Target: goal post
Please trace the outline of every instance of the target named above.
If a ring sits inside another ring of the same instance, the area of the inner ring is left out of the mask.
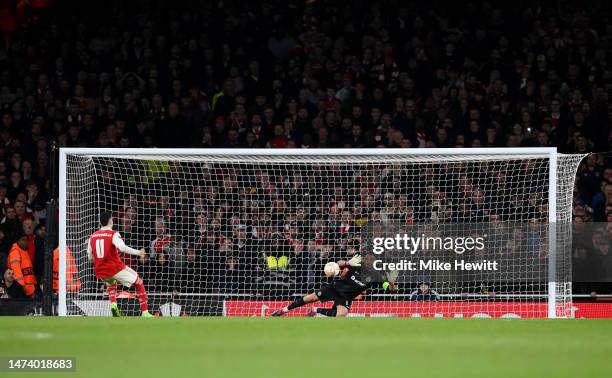
[[[373,285],[354,306],[353,313],[375,316],[472,316],[571,317],[571,230],[572,192],[577,168],[584,155],[560,155],[555,148],[390,149],[167,149],[61,148],[59,162],[59,315],[109,315],[107,297],[86,256],[86,240],[95,229],[100,211],[111,211],[116,218],[116,228],[131,247],[147,249],[147,260],[128,258],[128,263],[143,276],[154,310],[164,315],[218,315],[259,316],[330,281],[321,274],[321,264],[360,252],[374,259],[381,256],[370,253],[372,230],[384,229],[430,237],[452,236],[456,241],[477,236],[475,230],[485,230],[485,248],[474,252],[450,252],[442,247],[412,254],[389,251],[387,262],[399,258],[425,264],[412,270],[378,272],[376,276],[397,281],[398,291],[390,292]],[[484,271],[464,270],[464,264],[482,261],[499,262],[499,270]],[[137,306],[126,288],[120,303],[128,312]],[[434,269],[432,264],[445,264],[451,261],[464,261],[451,270]],[[437,297],[418,296],[419,287],[424,281]],[[78,290],[69,280],[80,279]]]
[[[556,239],[557,232],[556,228],[557,216],[557,151],[549,151],[549,173],[548,196],[548,207],[549,213],[548,218],[549,222],[548,239],[549,237],[548,254],[548,318],[554,318],[558,317],[557,312],[557,283],[556,266],[557,262]],[[559,317],[564,317],[561,313]]]

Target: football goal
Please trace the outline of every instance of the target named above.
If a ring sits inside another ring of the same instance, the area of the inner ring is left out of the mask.
[[[59,287],[58,311],[60,315],[110,316],[110,309],[102,281],[96,278],[86,252],[87,239],[97,229],[100,212],[112,211],[115,227],[129,247],[146,250],[146,257],[122,255],[124,262],[140,274],[148,291],[151,312],[164,316],[265,316],[295,299],[343,277],[326,277],[322,269],[327,262],[347,259],[361,253],[364,269],[372,270],[366,290],[351,302],[351,316],[454,317],[572,317],[571,288],[571,242],[572,196],[577,167],[584,155],[562,155],[553,148],[393,149],[114,149],[64,148],[60,150]],[[119,306],[124,314],[138,313],[138,302],[132,289],[120,288]],[[307,307],[293,313],[304,315]]]

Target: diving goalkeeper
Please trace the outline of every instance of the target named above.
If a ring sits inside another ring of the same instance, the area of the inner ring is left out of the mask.
[[[362,259],[361,255],[357,254],[349,260],[341,260],[337,262],[342,271],[341,276],[332,282],[324,286],[319,290],[296,300],[287,306],[273,312],[271,316],[281,316],[294,309],[314,302],[321,301],[319,302],[333,301],[333,308],[319,308],[311,307],[308,311],[308,316],[315,316],[317,313],[325,316],[334,317],[344,317],[349,313],[352,302],[356,297],[363,293],[363,291],[377,283],[369,280],[362,279],[362,271],[361,267]],[[396,286],[394,282],[385,281],[382,285],[385,290],[395,290]]]

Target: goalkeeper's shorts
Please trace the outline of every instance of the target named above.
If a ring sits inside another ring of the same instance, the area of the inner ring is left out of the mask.
[[[138,273],[129,267],[125,267],[125,268],[115,274],[112,278],[104,279],[104,281],[110,284],[115,284],[113,283],[118,282],[125,286],[129,288],[135,283],[138,278]]]
[[[333,283],[331,283],[324,286],[319,290],[315,293],[321,302],[333,301],[334,307],[338,306],[342,306],[350,309],[352,303],[352,299],[349,299],[337,291]]]

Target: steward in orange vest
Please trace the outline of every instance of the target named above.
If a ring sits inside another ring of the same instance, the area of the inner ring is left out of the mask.
[[[74,259],[72,254],[70,248],[66,247],[66,291],[76,291],[80,290],[81,284],[80,280],[78,278],[78,273]],[[53,250],[53,292],[57,293],[59,289],[59,246]]]
[[[12,246],[8,256],[8,265],[14,272],[14,278],[24,289],[24,291],[27,296],[31,296],[35,293],[37,286],[37,280],[34,271],[33,266],[28,253],[28,238],[26,234],[21,234],[16,242]]]

